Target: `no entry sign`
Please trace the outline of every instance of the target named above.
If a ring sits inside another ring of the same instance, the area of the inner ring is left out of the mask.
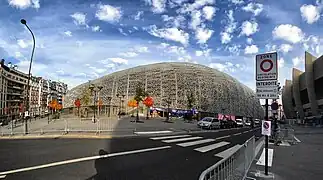
[[[270,136],[271,134],[271,121],[262,121],[262,135],[265,135]]]
[[[277,52],[273,52],[273,53],[260,54],[256,56],[256,80],[259,81],[273,80],[277,80],[278,75],[277,66]]]

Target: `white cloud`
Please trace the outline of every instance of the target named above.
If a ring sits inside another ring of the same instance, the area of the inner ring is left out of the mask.
[[[234,4],[243,4],[245,2],[242,0],[228,0]]]
[[[40,8],[40,5],[39,0],[8,0],[9,5],[20,9],[26,9],[30,7],[36,8],[36,9]]]
[[[202,56],[209,57],[210,53],[212,50],[210,49],[206,49],[208,50],[199,50],[195,51],[195,56],[199,57]]]
[[[152,6],[152,11],[155,13],[163,13],[165,11],[166,5],[166,0],[145,0],[147,4]]]
[[[134,20],[140,20],[141,19],[143,15],[143,11],[138,11],[136,15],[134,16]]]
[[[191,16],[191,21],[189,25],[191,26],[189,27],[193,29],[196,30],[199,25],[200,27],[201,22],[202,24],[201,16],[202,18],[202,13],[200,11],[194,10],[196,11],[192,11]]]
[[[258,27],[258,23],[254,21],[244,21],[241,26],[242,31],[241,31],[240,35],[244,35],[249,36],[257,32],[258,31],[259,31]]]
[[[283,68],[284,66],[284,62],[285,62],[283,58],[279,58],[278,61],[278,68]]]
[[[301,61],[302,60],[298,57],[296,57],[292,59],[293,65],[295,67],[299,65]]]
[[[172,46],[168,48],[167,51],[169,53],[174,53],[181,56],[186,54],[186,49],[185,51],[184,47]]]
[[[249,45],[251,46],[246,46],[245,50],[245,54],[253,54],[258,53],[258,47],[255,45]]]
[[[232,46],[227,46],[225,49],[229,51],[231,54],[235,55],[239,55],[240,53],[240,51],[241,45],[237,45],[235,44]]]
[[[149,52],[149,51],[148,47],[144,46],[136,46],[135,48],[135,52],[136,51],[140,53],[145,53]]]
[[[320,10],[318,6],[310,5],[305,5],[307,4],[303,5],[300,8],[301,15],[304,20],[309,24],[311,24],[319,20],[320,16]]]
[[[179,62],[180,61],[189,62],[191,61],[191,56],[189,55],[186,55],[178,57]]]
[[[86,15],[85,13],[77,12],[73,14],[70,16],[74,19],[74,23],[77,25],[86,25]]]
[[[182,43],[183,45],[187,45],[189,40],[189,34],[182,30],[174,27],[172,28],[164,28],[158,29],[156,25],[153,25],[148,28],[148,33],[156,37],[160,37],[161,38],[178,42]]]
[[[292,50],[293,47],[289,44],[281,44],[279,50],[285,53],[286,53]]]
[[[263,4],[255,3],[251,2],[253,3],[250,3],[246,6],[245,6],[242,8],[244,11],[253,13],[255,17],[256,16],[259,15],[263,10]]]
[[[212,20],[213,16],[215,15],[216,9],[212,6],[207,6],[203,7],[203,12],[204,18],[208,20]]]
[[[220,34],[221,38],[221,42],[222,44],[226,44],[230,42],[233,36],[230,34],[233,33],[237,25],[237,24],[234,19],[233,14],[233,10],[229,10],[226,14],[228,19],[227,25],[225,27],[224,32],[223,30]]]
[[[247,38],[247,40],[246,40],[248,44],[252,44],[253,43],[253,39],[251,38]]]
[[[165,15],[160,16],[162,17],[163,21],[167,22],[166,25],[166,27],[183,27],[185,26],[185,22],[186,20],[184,16],[180,15],[176,16],[177,17],[172,17],[165,14]]]
[[[300,28],[296,26],[294,26],[290,24],[282,24],[280,25],[275,27],[275,28],[272,32],[274,38],[278,39],[282,39],[288,41],[292,43],[297,43],[303,40],[305,35],[304,34]]]
[[[182,7],[177,10],[177,13],[181,13],[184,14],[192,12],[195,10],[199,9],[207,5],[213,5],[215,2],[215,0],[198,0],[193,3],[188,3],[181,6]]]
[[[125,53],[120,53],[119,55],[124,57],[128,57],[129,58],[138,56],[138,54],[134,52],[123,52]]]
[[[107,58],[110,60],[115,63],[120,64],[128,64],[128,60],[121,58],[117,58],[119,57],[115,58]]]
[[[165,43],[159,43],[161,44],[156,47],[158,48],[162,48],[163,49],[169,47],[167,46],[171,46],[169,44]]]
[[[72,36],[72,32],[70,31],[66,31],[63,33],[67,36],[71,37]]]
[[[49,69],[49,67],[43,64],[39,63],[35,61],[36,62],[33,62],[32,70],[32,74],[37,74],[47,69]],[[30,61],[28,60],[21,60],[23,61],[19,61],[16,65],[18,66],[17,70],[18,69],[23,72],[27,73],[29,69],[29,67]]]
[[[100,26],[92,26],[91,28],[93,32],[97,32],[100,31],[101,33],[102,29],[101,31]]]
[[[207,42],[212,35],[214,31],[209,29],[197,28],[195,36],[198,41],[199,44],[203,44]]]
[[[110,5],[99,5],[99,6],[96,12],[95,16],[100,20],[105,21],[111,23],[117,22],[121,19],[122,15],[121,7],[120,9],[119,7],[114,7]]]
[[[210,67],[218,70],[224,72],[236,72],[238,70],[242,70],[245,68],[239,64],[234,64],[230,62],[226,62],[224,63],[210,63],[209,66]]]
[[[28,45],[24,40],[20,39],[18,41],[17,39],[17,43],[21,48],[25,48],[29,46]]]

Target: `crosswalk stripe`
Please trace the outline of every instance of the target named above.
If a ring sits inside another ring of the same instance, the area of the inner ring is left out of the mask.
[[[196,145],[205,143],[210,142],[212,142],[216,140],[214,139],[205,139],[203,140],[198,140],[196,141],[183,143],[177,144],[178,146],[185,147]]]
[[[240,144],[236,145],[217,154],[214,156],[222,157],[223,158],[231,156],[233,152],[234,152],[239,149],[242,145],[238,145]]]
[[[192,135],[177,135],[175,136],[169,136],[157,137],[151,138],[149,139],[156,140],[171,139],[174,138],[189,137]]]
[[[176,139],[168,140],[164,140],[161,142],[170,143],[184,141],[193,140],[197,139],[201,139],[203,137],[191,137],[187,138]]]
[[[221,147],[229,144],[231,143],[223,141],[215,144],[214,144],[206,146],[204,146],[199,148],[193,149],[200,152],[205,152]]]

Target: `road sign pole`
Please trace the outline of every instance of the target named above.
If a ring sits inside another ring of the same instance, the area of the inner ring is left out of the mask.
[[[268,175],[268,135],[265,135],[265,175]],[[265,99],[265,104],[266,102],[265,107],[266,111],[265,113],[266,121],[269,121],[268,112],[268,99]]]

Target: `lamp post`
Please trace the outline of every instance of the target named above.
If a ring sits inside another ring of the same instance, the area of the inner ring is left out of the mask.
[[[97,93],[104,87],[100,86],[97,86],[97,88],[94,84],[90,84],[89,88],[91,92],[92,95],[93,93],[93,103],[94,107],[93,112],[93,121],[91,122],[96,123],[96,108],[95,110],[96,106],[96,102],[98,102],[97,99]]]
[[[29,111],[29,92],[30,86],[29,88],[30,83],[31,69],[33,59],[35,48],[35,37],[32,31],[27,24],[26,20],[25,19],[21,19],[21,24],[26,25],[24,26],[28,29],[32,36],[33,42],[32,54],[31,55],[29,67],[27,83],[27,94],[25,98],[26,98],[25,101],[26,110],[27,114],[24,115],[28,115]],[[24,118],[24,134],[28,134],[28,131],[27,120],[28,119]]]
[[[112,116],[111,115],[111,103],[112,97],[108,96],[110,97],[107,97],[109,104],[108,108],[109,106],[109,112],[108,117]]]

